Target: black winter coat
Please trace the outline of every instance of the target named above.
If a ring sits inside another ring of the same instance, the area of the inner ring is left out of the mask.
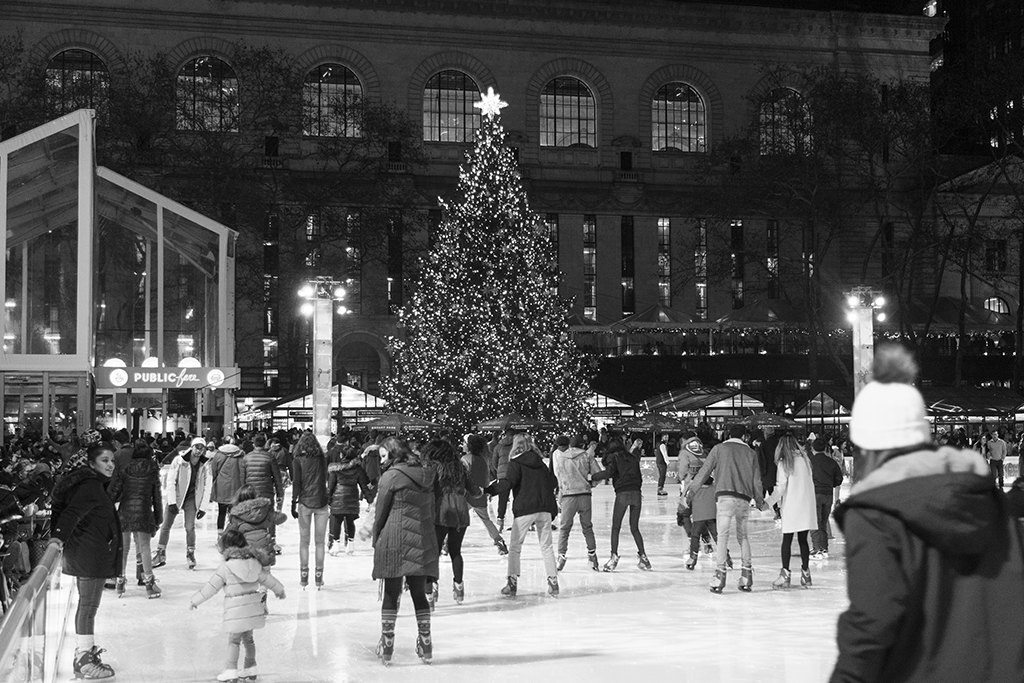
[[[558,487],[557,479],[540,455],[531,450],[510,459],[508,465],[507,476],[498,480],[486,489],[489,494],[496,495],[511,489],[514,498],[512,508],[513,516],[518,517],[536,513],[547,512],[555,516],[558,510],[555,492]]]
[[[273,500],[283,501],[284,494],[282,476],[276,461],[270,453],[263,449],[255,449],[242,457],[242,484],[248,484],[254,486],[258,496]]]
[[[328,492],[330,499],[330,513],[337,515],[353,515],[358,517],[360,510],[360,497],[371,500],[371,492],[369,486],[369,477],[357,459],[352,459],[342,463],[333,463],[328,466]]]
[[[611,478],[615,492],[640,491],[643,481],[640,465],[640,455],[622,449],[607,451],[606,456],[605,470],[592,475],[592,481],[598,481]]]
[[[292,461],[292,504],[301,503],[309,509],[320,509],[328,505],[328,476],[326,459],[322,457],[297,456]]]
[[[85,578],[111,578],[121,574],[122,564],[122,533],[118,517],[113,502],[107,493],[105,479],[89,467],[81,467],[66,474],[55,484],[52,501],[52,536],[64,542],[63,557],[63,572],[70,575]]]
[[[978,453],[946,447],[893,457],[858,482],[834,515],[846,538],[850,608],[840,616],[837,631],[839,654],[830,683],[875,682],[972,683],[1024,681],[1024,642],[1017,627],[1024,612],[1024,539],[1018,522],[1007,514],[1005,496],[993,486],[986,462]]]
[[[124,469],[117,471],[116,478],[110,488],[110,496],[118,505],[118,514],[123,532],[141,532],[153,534],[162,521],[163,505],[162,507],[159,467],[151,457],[134,457]]]

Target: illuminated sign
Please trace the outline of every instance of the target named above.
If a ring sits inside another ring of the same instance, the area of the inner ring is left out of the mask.
[[[196,368],[98,367],[95,371],[97,389],[136,389],[140,388],[159,389],[223,389],[239,387],[239,368],[200,367]]]

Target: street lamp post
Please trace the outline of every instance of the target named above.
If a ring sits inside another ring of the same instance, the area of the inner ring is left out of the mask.
[[[870,377],[873,360],[874,347],[873,324],[876,317],[880,323],[885,320],[885,313],[879,309],[885,306],[885,299],[881,291],[867,286],[856,286],[846,293],[846,300],[849,310],[846,316],[852,325],[853,363],[855,394],[859,394],[860,390],[866,385]]]
[[[331,435],[330,415],[331,411],[331,392],[333,372],[333,308],[338,303],[337,312],[341,316],[349,312],[342,302],[346,293],[338,281],[326,276],[319,276],[308,281],[299,291],[299,296],[307,300],[300,309],[303,315],[312,316],[313,324],[312,375],[313,431],[322,447],[326,448]]]

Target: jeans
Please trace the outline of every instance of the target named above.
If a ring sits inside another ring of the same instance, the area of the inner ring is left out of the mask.
[[[641,491],[625,491],[616,494],[613,511],[611,534],[611,553],[617,556],[619,536],[621,529],[622,520],[627,510],[629,511],[629,526],[639,554],[645,554],[644,541],[639,529],[639,519],[641,510],[642,496]]]
[[[562,495],[561,506],[560,531],[558,545],[558,554],[563,556],[567,553],[568,540],[573,524],[575,516],[579,515],[581,526],[589,555],[596,552],[596,541],[593,529],[592,518],[592,495],[588,494]]]
[[[667,462],[659,454],[656,459],[656,465],[658,472],[658,481],[657,485],[658,491],[662,491],[664,488],[666,480],[668,468]]]
[[[468,527],[457,527],[435,526],[435,529],[439,548],[441,548],[447,537],[447,544],[448,554],[451,560],[453,573],[453,579],[455,583],[463,583],[463,578],[464,562],[461,549],[464,537]]]
[[[128,560],[132,537],[134,536],[136,547],[136,555],[141,561],[143,573],[145,577],[151,576],[153,573],[150,543],[152,535],[146,532],[123,532],[122,577],[126,574]]]
[[[242,632],[230,633],[228,639],[228,651],[225,669],[234,669],[238,668],[238,658],[240,650],[240,645],[244,645],[245,654],[243,668],[250,668],[256,665],[256,653],[252,630]]]
[[[828,551],[828,545],[829,517],[832,506],[832,495],[828,494],[816,494],[815,498],[818,524],[818,528],[811,532],[811,540],[814,551]]]
[[[77,584],[79,595],[79,600],[75,617],[76,635],[94,635],[94,630],[95,617],[98,610],[104,588],[105,578],[93,578],[77,577]]]
[[[329,535],[333,541],[340,541],[342,526],[344,525],[346,544],[354,539],[355,535],[355,521],[359,515],[330,514]]]
[[[311,526],[313,527],[315,552],[315,566],[318,570],[324,567],[325,548],[327,527],[330,515],[329,509],[326,505],[317,509],[312,509],[300,503],[297,505],[299,528],[299,551],[300,567],[309,567],[309,547]]]
[[[717,498],[717,516],[716,521],[719,536],[715,559],[718,570],[726,572],[727,564],[728,541],[732,530],[732,524],[735,519],[736,539],[740,546],[742,568],[748,568],[752,567],[752,553],[747,531],[747,524],[750,507],[750,501],[734,496],[724,495]]]
[[[552,536],[551,525],[552,517],[549,512],[540,512],[515,517],[513,522],[509,547],[507,575],[512,576],[519,576],[521,571],[521,550],[527,533],[531,525],[535,525],[538,537],[541,552],[544,562],[547,577],[557,576],[557,572],[552,542]]]
[[[989,462],[991,473],[997,486],[1001,489],[1004,487],[1004,461],[1001,459],[998,460],[994,459],[990,459]]]
[[[488,509],[485,505],[484,507],[472,507],[471,509],[475,512],[482,522],[492,541],[496,542],[501,539],[501,532],[490,518]]]
[[[194,549],[196,544],[195,526],[197,509],[194,496],[185,499],[181,507],[180,511],[183,515],[186,532],[186,543],[188,549]],[[171,528],[177,516],[178,512],[172,514],[169,504],[165,509],[164,520],[159,533],[158,544],[158,548],[166,548],[168,541]]]
[[[703,520],[693,523],[690,535],[690,553],[695,555],[699,552],[701,539],[713,539],[717,544],[718,540],[717,525],[716,520]]]

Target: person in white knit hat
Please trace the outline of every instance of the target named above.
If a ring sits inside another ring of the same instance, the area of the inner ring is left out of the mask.
[[[1024,640],[1013,626],[1024,612],[1024,543],[1020,526],[1008,516],[1005,495],[994,487],[986,462],[977,452],[933,445],[923,399],[913,384],[917,374],[916,362],[902,346],[891,344],[878,347],[873,380],[858,393],[851,415],[850,436],[856,450],[858,480],[834,516],[846,538],[849,608],[840,616],[837,629],[838,657],[830,683],[865,681],[942,683],[1024,680]]]

